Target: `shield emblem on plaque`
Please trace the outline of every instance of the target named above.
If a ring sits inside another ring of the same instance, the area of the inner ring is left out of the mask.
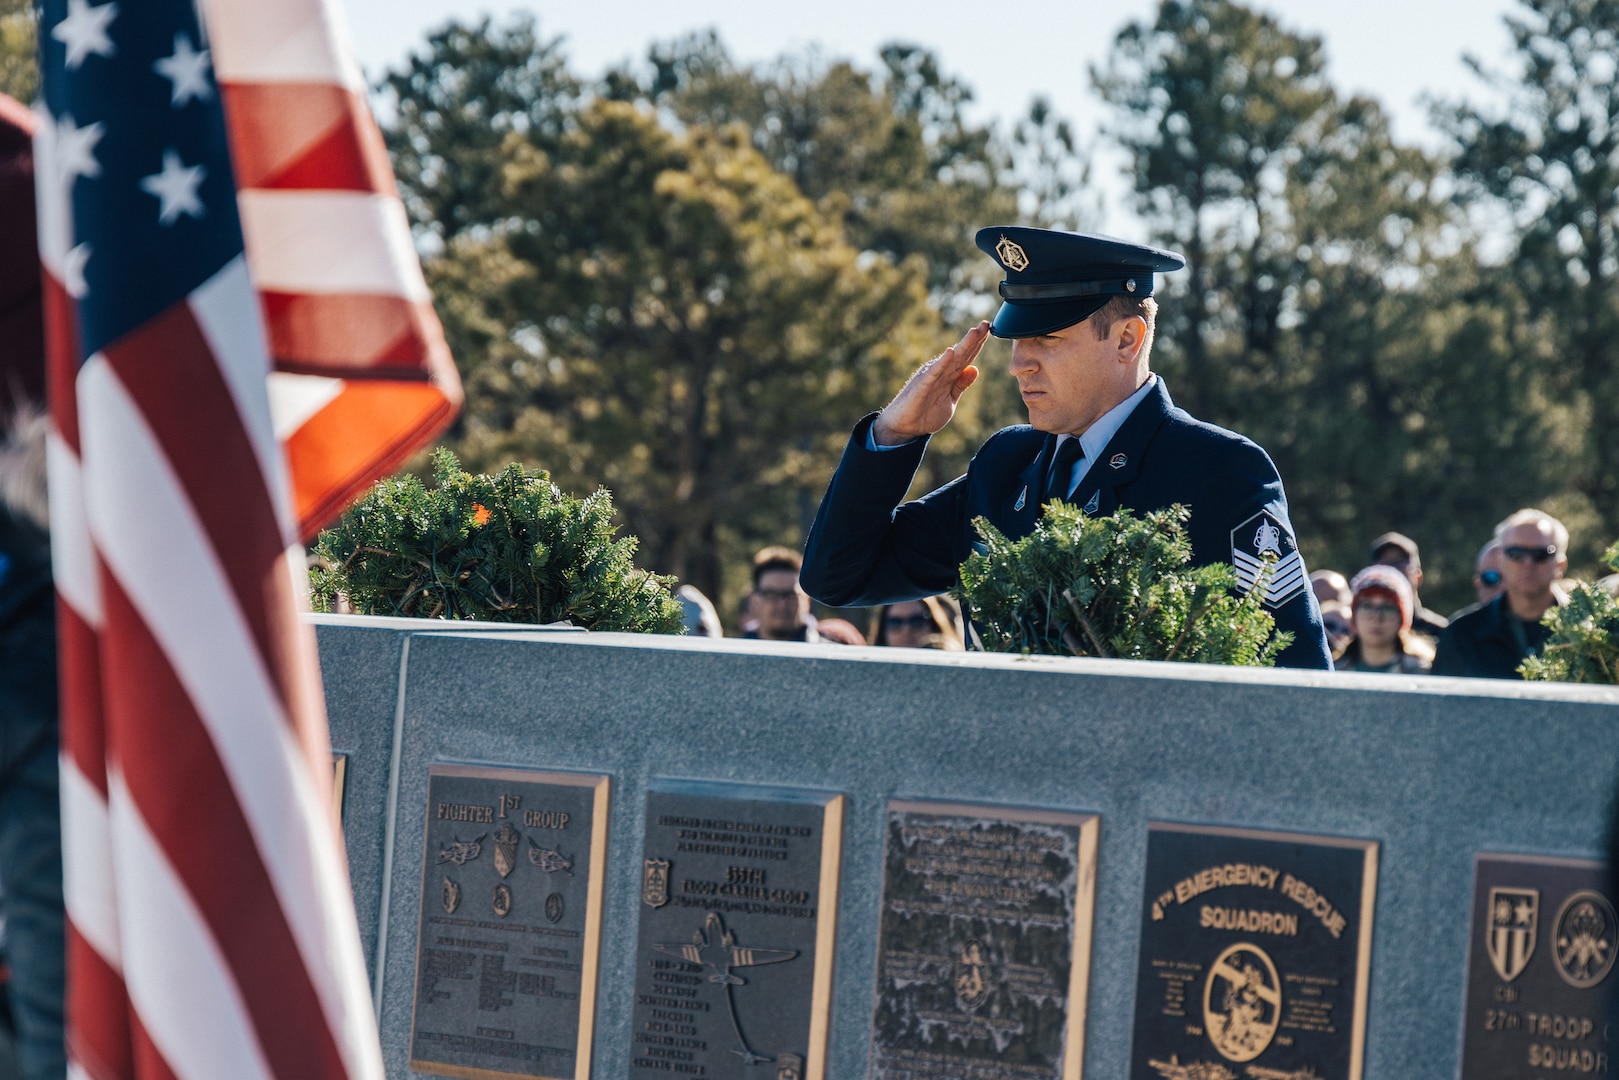
[[[781,1054],[777,1061],[777,1069],[776,1080],[803,1080],[804,1059],[798,1054]]]
[[[668,901],[668,888],[670,861],[660,859],[645,859],[644,864],[642,900],[646,905],[655,908],[665,905]]]
[[[497,871],[502,878],[507,877],[516,866],[516,853],[519,839],[519,835],[510,822],[506,822],[495,833],[493,838],[495,846],[494,860]]]
[[[1533,954],[1536,942],[1539,896],[1538,890],[1512,887],[1495,887],[1490,890],[1486,945],[1492,965],[1503,981],[1511,982],[1523,972]]]

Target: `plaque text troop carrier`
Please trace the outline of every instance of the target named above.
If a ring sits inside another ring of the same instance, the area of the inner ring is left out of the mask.
[[[1549,1075],[1612,1075],[1613,1067],[1608,1025],[1619,926],[1605,868],[1601,862],[1547,857],[1483,854],[1476,856],[1461,1067],[1462,1080],[1490,1080]]]
[[[1099,820],[1095,815],[1005,807],[894,800],[888,808],[871,1073],[872,1080],[974,1080],[990,1076],[1007,1080],[1079,1080],[1082,1066]]]
[[[670,781],[656,784],[647,796],[629,1074],[632,1080],[697,1076],[710,1080],[824,1080],[841,851],[844,795],[724,784]]]
[[[1130,1080],[1303,1080],[1308,1077],[1361,1080],[1378,850],[1376,841],[1152,822],[1149,829]]]
[[[609,777],[601,775],[444,765],[430,767],[410,1065],[413,1070],[449,1077],[584,1080],[589,1076],[606,859]]]

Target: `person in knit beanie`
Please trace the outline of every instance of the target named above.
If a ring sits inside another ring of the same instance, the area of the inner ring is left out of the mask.
[[[1372,565],[1356,573],[1350,584],[1355,637],[1335,664],[1336,670],[1386,673],[1421,674],[1430,670],[1434,650],[1427,639],[1412,629],[1416,603],[1409,581],[1396,569],[1383,565]]]

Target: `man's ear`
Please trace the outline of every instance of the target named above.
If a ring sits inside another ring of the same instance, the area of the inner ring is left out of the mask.
[[[1133,363],[1139,353],[1146,336],[1146,324],[1144,319],[1139,316],[1132,315],[1119,319],[1115,324],[1117,336],[1116,359],[1121,363]]]

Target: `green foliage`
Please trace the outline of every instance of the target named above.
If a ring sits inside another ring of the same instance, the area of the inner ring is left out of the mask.
[[[461,450],[477,468],[515,459],[549,463],[565,486],[608,485],[616,494],[628,529],[643,539],[648,565],[675,573],[712,596],[720,595],[723,564],[743,566],[755,546],[793,536],[804,507],[812,505],[847,435],[829,417],[855,418],[888,395],[916,360],[936,348],[937,318],[927,305],[921,266],[861,257],[830,219],[757,153],[740,127],[669,132],[649,113],[625,102],[599,101],[579,114],[554,158],[519,146],[505,170],[505,184],[531,224],[481,239],[461,236],[428,269],[468,384]]]
[[[1619,6],[1608,0],[1523,0],[1504,21],[1513,45],[1510,70],[1493,73],[1471,57],[1469,63],[1489,84],[1496,107],[1454,106],[1438,115],[1456,144],[1455,172],[1460,195],[1480,211],[1513,222],[1514,247],[1502,265],[1491,267],[1485,281],[1495,293],[1518,300],[1519,348],[1545,365],[1549,396],[1564,407],[1563,439],[1572,451],[1558,479],[1565,521],[1574,527],[1576,565],[1597,554],[1594,537],[1619,534],[1619,71]]]
[[[0,91],[26,104],[31,102],[38,88],[38,72],[36,52],[37,28],[36,16],[31,0],[0,0]]]
[[[668,590],[672,580],[633,568],[634,536],[615,537],[610,494],[601,489],[581,501],[565,495],[544,472],[528,473],[514,463],[495,475],[467,474],[451,452],[440,448],[433,455],[435,486],[427,489],[414,475],[381,481],[334,528],[321,533],[315,550],[322,562],[312,573],[316,607],[331,611],[340,592],[359,613],[542,624],[566,620],[589,629],[680,634],[683,610]]]
[[[1542,620],[1552,631],[1539,655],[1528,658],[1518,670],[1526,679],[1537,680],[1609,684],[1619,684],[1619,597],[1602,585],[1583,583],[1576,586],[1566,606],[1552,608]],[[1619,572],[1619,542],[1606,552],[1605,561],[1609,568]]]
[[[1192,549],[1183,529],[1190,512],[1180,504],[1136,518],[1123,509],[1106,518],[1092,518],[1067,503],[1052,502],[1030,536],[1011,542],[982,517],[975,522],[986,545],[962,566],[959,592],[970,617],[982,627],[985,648],[995,651],[1269,666],[1292,639],[1291,633],[1273,634],[1274,620],[1262,605],[1264,582],[1239,598],[1233,569],[1222,563],[1188,570]]]

